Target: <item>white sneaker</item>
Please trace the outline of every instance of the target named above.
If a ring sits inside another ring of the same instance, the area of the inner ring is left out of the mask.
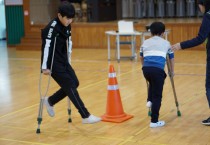
[[[44,103],[46,107],[47,111],[49,115],[49,116],[54,117],[55,115],[54,111],[53,106],[50,105],[48,101],[48,97],[45,97],[44,99]]]
[[[152,103],[153,102],[149,101],[146,103],[146,107],[151,108],[152,107]]]
[[[82,121],[83,124],[91,124],[101,121],[101,118],[97,117],[93,115],[91,115],[87,118],[83,118]]]
[[[165,121],[159,121],[155,123],[152,123],[151,121],[150,126],[152,128],[161,127],[165,125]]]

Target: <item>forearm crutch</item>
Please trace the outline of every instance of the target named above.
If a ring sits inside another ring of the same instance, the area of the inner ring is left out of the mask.
[[[149,84],[147,80],[146,79],[147,89],[147,93],[149,96]],[[148,114],[148,116],[151,116],[152,111],[151,113],[151,107],[149,107]]]
[[[170,78],[170,80],[172,87],[174,96],[175,102],[177,109],[177,116],[181,116],[181,113],[179,109],[179,105],[176,93],[175,88],[173,76],[172,72],[173,73],[171,70],[171,66],[170,61],[168,55],[166,59],[167,59],[166,63],[167,62],[168,73]]]
[[[67,46],[68,58],[69,64],[71,64],[71,60],[72,46],[71,36],[70,36],[68,41],[67,39]],[[69,123],[72,122],[71,115],[71,105],[69,97],[67,97],[67,101],[68,109],[67,109],[69,117],[68,121]]]
[[[48,77],[48,81],[46,90],[44,94],[42,94],[41,86],[42,82],[41,84],[42,80],[42,69],[40,72],[39,87],[40,100],[39,109],[37,120],[38,122],[38,126],[36,132],[38,135],[41,131],[40,130],[40,126],[42,121],[43,107],[44,99],[46,96],[49,89],[49,88],[51,77],[52,68],[54,59],[55,48],[57,37],[56,35],[54,42],[53,53],[51,62],[50,73]]]

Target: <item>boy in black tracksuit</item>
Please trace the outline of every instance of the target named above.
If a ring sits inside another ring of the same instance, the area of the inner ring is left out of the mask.
[[[206,49],[207,55],[206,73],[206,85],[205,83],[206,90],[206,94],[209,106],[210,109],[210,0],[200,0],[198,1],[199,7],[202,13],[204,13],[203,19],[200,28],[198,35],[194,38],[190,40],[184,41],[176,44],[172,46],[172,49],[175,50],[190,48],[201,44],[207,39]],[[210,125],[210,117],[202,121],[202,124],[205,125]]]
[[[50,97],[46,97],[44,102],[47,108],[48,113],[52,118],[54,115],[53,105],[54,105],[65,97],[68,96],[71,101],[75,106],[83,119],[82,118],[82,123],[93,123],[98,122],[102,119],[90,114],[85,106],[78,93],[77,88],[79,86],[79,82],[74,70],[71,66],[68,59],[69,59],[68,53],[71,52],[71,29],[70,25],[75,15],[75,10],[72,4],[66,1],[61,3],[58,10],[58,16],[47,25],[42,31],[41,38],[42,36],[42,46],[41,65],[41,69],[43,74],[47,75],[51,74],[52,78],[56,81],[61,88]],[[52,70],[50,69],[52,64]],[[53,62],[52,60],[53,57]]]

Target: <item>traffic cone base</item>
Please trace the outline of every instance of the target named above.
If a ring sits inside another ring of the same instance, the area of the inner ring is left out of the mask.
[[[116,77],[116,72],[115,74],[114,67],[111,65],[110,64],[109,75],[108,86],[107,91],[108,89],[107,101],[106,112],[105,114],[101,116],[102,120],[102,121],[111,122],[119,123],[127,120],[134,117],[131,115],[129,115],[125,113],[124,112],[121,100],[119,88]]]
[[[131,118],[133,118],[133,116],[132,115],[128,115],[124,113],[125,114],[114,116],[112,116],[105,114],[102,116],[101,115],[102,121],[111,122],[120,123],[127,120]]]

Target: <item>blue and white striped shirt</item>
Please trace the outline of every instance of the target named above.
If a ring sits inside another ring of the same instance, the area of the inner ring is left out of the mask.
[[[173,59],[174,58],[174,54],[171,48],[170,42],[166,40],[161,37],[157,36],[154,36],[150,38],[146,40],[145,40],[140,48],[140,57],[141,55],[144,59],[144,61],[143,66],[147,66],[156,67],[163,69],[164,69],[166,60],[166,55],[169,55],[169,59]]]

